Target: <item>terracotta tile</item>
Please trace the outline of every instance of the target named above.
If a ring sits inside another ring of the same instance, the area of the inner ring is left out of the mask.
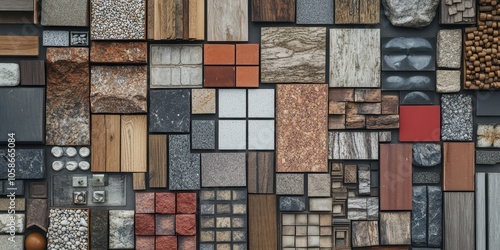
[[[254,87],[258,88],[259,86],[259,67],[257,66],[237,66],[236,69],[236,87]]]
[[[154,250],[155,248],[155,237],[153,236],[137,236],[136,239],[136,249],[147,250]]]
[[[157,236],[156,239],[156,250],[177,250],[177,237],[175,236]]]
[[[235,87],[235,66],[204,66],[204,87]]]
[[[135,195],[135,209],[136,213],[154,213],[155,211],[155,193],[151,192],[136,192]]]
[[[443,191],[474,191],[475,156],[474,142],[445,142],[443,145]]]
[[[380,210],[412,210],[412,144],[380,144]]]
[[[239,65],[259,65],[259,55],[260,53],[259,48],[259,44],[237,44],[236,47],[236,64]]]
[[[156,210],[155,208],[156,213],[167,214],[175,214],[176,210],[175,197],[175,193],[156,193]]]
[[[400,106],[400,131],[399,140],[403,142],[436,141],[440,141],[440,106]]]
[[[181,215],[176,215],[176,233],[179,235],[196,235],[196,215],[194,214],[183,214]]]
[[[197,199],[196,193],[177,193],[177,213],[188,214],[192,214],[196,213],[196,209]]]
[[[155,235],[155,218],[153,214],[136,214],[135,217],[135,234],[138,235],[144,235],[146,236]]]
[[[235,65],[235,45],[225,44],[204,44],[204,65]]]

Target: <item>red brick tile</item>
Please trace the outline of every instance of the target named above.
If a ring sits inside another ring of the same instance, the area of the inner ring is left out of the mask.
[[[236,69],[236,87],[254,87],[258,88],[259,86],[259,66],[237,66]]]
[[[236,64],[239,65],[259,65],[259,55],[260,53],[259,48],[259,44],[237,44],[236,47]]]
[[[204,44],[204,65],[235,65],[235,45],[227,44]]]
[[[175,236],[157,236],[156,239],[156,250],[177,250],[177,237]]]
[[[182,214],[192,214],[196,213],[196,209],[197,199],[196,193],[177,193],[176,200],[177,198],[177,213]]]
[[[235,87],[235,66],[204,66],[204,87]]]
[[[196,235],[196,215],[194,214],[179,214],[177,215],[176,216],[176,233],[179,235]]]
[[[440,106],[400,106],[400,131],[399,140],[403,142],[416,142],[423,141],[427,142],[436,141],[440,141]]]
[[[135,234],[138,235],[143,235],[147,236],[151,235],[155,235],[155,218],[154,214],[136,214],[135,217]]]
[[[176,210],[175,199],[175,193],[170,193],[164,192],[166,193],[156,193],[156,213],[165,214],[175,214]]]
[[[151,192],[136,192],[135,195],[135,209],[136,213],[154,213],[155,211],[155,193]]]
[[[136,236],[136,249],[147,250],[155,250],[155,237],[153,236]]]
[[[156,235],[175,235],[175,215],[165,214],[157,214],[155,215],[156,227]]]
[[[178,236],[179,246],[179,250],[196,250],[196,236],[180,236],[179,238]]]

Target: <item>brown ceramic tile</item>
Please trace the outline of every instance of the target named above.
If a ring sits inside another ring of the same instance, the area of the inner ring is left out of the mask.
[[[204,87],[235,87],[235,66],[204,66]]]
[[[142,235],[146,236],[155,235],[155,216],[152,214],[135,214],[135,234],[138,235]]]
[[[474,191],[475,156],[475,150],[473,141],[464,143],[460,142],[445,142],[443,145],[443,191]]]
[[[194,214],[182,214],[180,215],[176,215],[176,233],[179,235],[196,235],[196,215]]]
[[[235,65],[235,45],[227,44],[204,44],[204,65]]]
[[[380,210],[412,210],[412,144],[380,144]]]
[[[135,209],[136,213],[154,213],[155,211],[155,193],[151,192],[136,192],[135,195]]]
[[[174,214],[176,210],[175,195],[175,193],[168,193],[164,192],[166,193],[156,193],[156,206],[155,211],[156,213],[167,214]]]
[[[259,55],[260,53],[259,48],[259,44],[237,44],[236,47],[236,64],[239,65],[259,65]]]
[[[259,66],[237,66],[236,69],[236,87],[254,87],[258,88],[259,86]]]

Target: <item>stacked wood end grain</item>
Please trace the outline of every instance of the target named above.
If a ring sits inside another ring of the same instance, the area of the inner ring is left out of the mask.
[[[465,89],[500,89],[500,34],[499,30],[500,26],[500,1],[492,0],[480,0],[478,23],[476,27],[465,28]]]
[[[204,40],[205,26],[204,21],[205,17],[204,13],[205,11],[204,0],[148,0],[147,12],[148,16],[147,27],[147,36],[149,40]]]

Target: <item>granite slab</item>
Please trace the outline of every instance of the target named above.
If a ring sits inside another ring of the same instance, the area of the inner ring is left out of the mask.
[[[413,183],[416,184],[439,184],[441,180],[441,176],[440,173],[432,172],[414,172],[413,175]]]
[[[333,24],[333,20],[334,6],[333,0],[297,0],[296,5],[296,24]]]
[[[134,249],[134,244],[135,240],[134,235],[134,210],[109,210],[109,249]]]
[[[476,164],[493,165],[500,163],[500,152],[498,151],[490,151],[480,150],[476,150]]]
[[[41,26],[75,26],[84,27],[88,26],[88,4],[87,0],[78,0],[69,2],[64,0],[46,0],[41,2]]]
[[[149,122],[149,132],[153,132],[170,133],[174,132],[183,133],[190,133],[190,112],[191,92],[187,89],[181,89],[179,90],[151,90],[149,94],[150,101]]]
[[[139,64],[147,63],[147,43],[143,42],[106,42],[96,41],[91,44],[90,57],[90,61],[93,63],[123,63],[128,64],[132,63]]]
[[[442,115],[441,138],[444,141],[472,141],[473,135],[473,116],[472,111],[473,107],[471,95],[461,94],[443,94],[441,98],[441,111]]]
[[[192,128],[191,134],[192,138],[192,146],[191,144],[192,149],[200,149],[202,150],[215,149],[216,136],[215,135],[215,120],[194,120],[191,122]]]
[[[15,178],[20,180],[25,179],[44,179],[46,171],[45,168],[45,153],[44,149],[17,149],[15,155]],[[7,179],[9,176],[9,169],[8,165],[9,161],[5,160],[8,158],[8,150],[0,150],[0,179]]]
[[[107,249],[108,243],[108,228],[109,210],[102,210],[92,209],[90,213],[91,213],[90,222],[90,228],[93,230],[90,230],[90,245],[91,249],[102,250]]]
[[[274,120],[248,120],[248,150],[275,150],[275,124]]]
[[[202,187],[231,187],[246,186],[246,153],[202,153],[201,156],[202,182]]]
[[[303,195],[304,193],[305,186],[304,177],[305,179],[304,174],[295,173],[293,174],[277,173],[276,176],[276,194],[279,195]]]
[[[44,30],[43,33],[43,46],[52,47],[68,47],[70,42],[69,39],[69,31],[55,30]]]
[[[198,190],[200,187],[200,154],[191,153],[190,139],[190,135],[168,135],[169,143],[168,157],[169,163],[169,190]]]
[[[247,128],[245,120],[219,120],[218,127],[218,146],[219,150],[245,150],[247,147],[247,139],[246,141],[247,134],[246,130]]]

